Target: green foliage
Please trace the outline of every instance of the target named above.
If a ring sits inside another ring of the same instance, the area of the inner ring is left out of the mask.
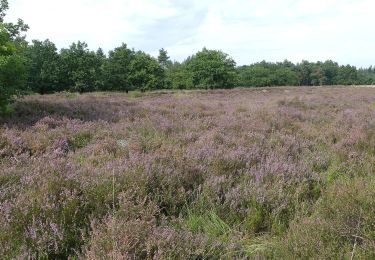
[[[320,62],[312,63],[304,60],[300,63],[294,64],[286,60],[282,63],[272,63],[264,61],[246,66],[242,66],[237,69],[239,73],[240,81],[240,86],[253,86],[257,87],[270,86],[311,86],[334,85],[370,84],[375,83],[375,72],[373,72],[371,68],[358,70],[354,67],[349,65],[344,66],[340,66],[335,62],[328,60],[324,62]]]
[[[7,0],[1,0],[0,3],[0,22],[3,23],[5,15],[6,10],[8,10],[9,6],[9,4]]]
[[[163,87],[164,89],[168,89],[172,88],[172,81],[169,76],[171,75],[171,70],[170,72],[171,66],[174,64],[170,61],[170,57],[168,56],[168,52],[163,48],[159,50],[159,55],[157,58],[159,64],[162,68],[163,70]]]
[[[0,56],[0,91],[2,94],[0,97],[0,110],[4,111],[6,106],[13,98],[22,94],[25,89],[26,63],[25,59],[20,55],[15,54],[8,56]]]
[[[131,81],[130,83],[129,77],[131,72],[130,69],[130,64],[135,55],[134,50],[128,49],[127,44],[122,44],[122,46],[116,48],[112,51],[109,52],[109,56],[107,61],[104,66],[104,74],[106,79],[105,86],[105,90],[120,90],[128,92],[128,91],[132,90]]]
[[[312,72],[312,64],[309,62],[305,60],[304,60],[299,64],[297,64],[296,72],[298,73],[299,85],[305,86],[307,86],[311,85],[311,80],[310,76]]]
[[[337,76],[339,68],[339,65],[331,60],[328,60],[323,63],[320,66],[324,73],[325,79],[325,84],[330,85],[338,84],[337,83]]]
[[[26,65],[26,61],[22,54],[25,46],[24,36],[21,34],[29,28],[22,20],[18,20],[17,24],[9,23],[4,23],[5,12],[8,8],[8,1],[2,0],[0,3],[0,94],[0,112],[7,110],[8,104],[17,96],[23,93],[25,89]]]
[[[188,209],[187,212],[187,216],[184,222],[188,229],[194,233],[203,233],[213,238],[216,238],[220,236],[227,236],[232,230],[230,226],[226,223],[213,211],[205,212],[202,214],[200,214]]]
[[[255,206],[251,207],[248,213],[245,224],[246,229],[253,233],[259,233],[269,229],[271,224],[270,222],[269,215],[269,209],[267,209],[265,205],[262,205],[257,203],[253,203],[254,205]]]
[[[229,55],[221,51],[211,50],[204,48],[202,50],[191,57],[186,61],[186,65],[191,77],[193,85],[197,88],[204,88],[208,89],[221,88],[230,88],[236,86],[238,78],[237,77],[237,73],[235,68],[236,64],[234,60],[228,56]]]
[[[153,58],[149,55],[143,52],[139,51],[139,52],[135,53],[134,57],[130,63],[130,72],[129,79],[132,89],[138,89],[142,91],[159,89],[163,88],[164,78],[164,72],[162,67],[158,64],[157,60]]]
[[[374,85],[375,83],[375,72],[373,71],[372,71],[371,67],[368,69],[359,69],[358,72],[358,82],[359,80],[360,84],[369,85]]]
[[[326,81],[326,78],[324,72],[321,67],[322,66],[317,65],[315,67],[314,65],[310,75],[311,80],[310,84],[314,86],[320,86],[325,85]]]
[[[60,78],[61,83],[72,91],[81,92],[88,92],[98,90],[102,85],[100,76],[102,73],[103,58],[94,52],[89,50],[87,44],[79,41],[71,45],[69,49],[62,49],[60,54],[61,58],[61,63],[59,68]]]
[[[7,71],[8,75],[13,73],[14,86],[12,90],[21,90],[17,85],[27,86],[33,91],[41,94],[59,91],[83,92],[98,91],[144,91],[161,89],[228,88],[237,86],[260,87],[268,86],[327,85],[373,84],[375,80],[375,72],[372,68],[359,70],[351,66],[341,66],[330,60],[323,62],[312,63],[305,61],[295,64],[288,61],[273,63],[264,61],[249,65],[241,66],[236,68],[234,60],[221,51],[204,49],[180,63],[170,61],[166,50],[161,49],[157,59],[141,51],[130,50],[125,43],[109,52],[108,59],[100,47],[96,52],[89,50],[86,43],[82,42],[73,43],[69,49],[63,49],[58,53],[54,44],[47,39],[43,42],[34,40],[30,46],[16,44],[9,41],[10,33],[1,35],[0,39],[3,43],[3,47],[0,51],[7,58],[12,52],[18,55],[17,66],[4,66],[4,71],[12,67],[13,71]],[[1,99],[8,100],[18,92],[7,90]],[[21,46],[26,52],[22,54],[17,46]],[[3,59],[2,64],[6,64],[7,59]]]
[[[123,45],[110,52],[108,60],[105,64],[104,69],[104,73],[106,80],[104,89],[111,90],[119,90],[127,92],[131,90],[139,90],[143,91],[156,89],[160,89],[164,87],[164,72],[163,68],[156,59],[145,53],[140,51],[136,52],[128,48],[126,44]]]
[[[180,89],[191,89],[193,88],[193,84],[191,74],[187,68],[186,63],[173,62],[169,64],[166,73],[166,84],[167,88]]]
[[[166,69],[170,61],[169,59],[170,57],[168,56],[168,52],[163,48],[159,50],[158,63],[165,69]]]
[[[84,132],[82,133],[77,133],[77,134],[73,136],[73,138],[69,140],[69,147],[73,150],[75,150],[80,149],[84,147],[89,143],[92,138],[92,135],[89,133]]]
[[[298,85],[298,75],[294,69],[294,65],[285,60],[283,63],[270,63],[263,61],[249,66],[242,66],[238,68],[240,80],[240,86],[254,86],[258,87],[269,86],[296,85]]]
[[[358,77],[356,67],[348,65],[344,66],[340,66],[337,77],[337,83],[341,85],[353,85],[357,83]]]
[[[37,40],[33,40],[31,45],[27,48],[26,52],[26,56],[28,60],[28,82],[29,88],[35,92],[42,94],[49,93],[60,90],[58,70],[60,62],[60,57],[57,52],[55,44],[48,40],[42,42]]]

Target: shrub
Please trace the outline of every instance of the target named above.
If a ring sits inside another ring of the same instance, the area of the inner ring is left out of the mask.
[[[371,259],[375,257],[375,224],[373,216],[375,209],[375,203],[373,199],[375,195],[375,180],[372,178],[358,178],[354,179],[341,180],[332,185],[323,195],[316,207],[314,214],[310,217],[304,218],[293,224],[287,234],[286,245],[290,253],[299,258],[349,258],[353,256],[359,259]]]

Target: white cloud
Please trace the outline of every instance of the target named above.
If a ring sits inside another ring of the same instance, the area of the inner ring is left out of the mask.
[[[349,63],[359,66],[368,66],[375,63],[375,37],[372,33],[375,22],[375,2],[368,0],[278,0],[200,0],[185,1],[179,0],[69,0],[62,1],[51,0],[10,0],[9,21],[21,17],[32,27],[28,33],[28,39],[50,39],[60,47],[67,47],[72,41],[82,40],[88,42],[90,47],[94,49],[100,46],[107,50],[112,49],[124,42],[130,46],[156,55],[159,48],[165,47],[174,59],[181,60],[205,46],[209,48],[220,49],[230,54],[240,64],[247,64],[265,59],[273,61],[282,60],[286,58],[296,62],[302,59],[315,60],[333,59],[341,63]]]

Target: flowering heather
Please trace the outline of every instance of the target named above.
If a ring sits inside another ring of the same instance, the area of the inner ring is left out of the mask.
[[[13,114],[0,117],[0,255],[7,259],[20,258],[145,259],[168,259],[327,258],[375,259],[375,103],[375,89],[354,87],[340,88],[296,88],[250,89],[134,94],[115,93],[65,94],[26,97],[15,104]]]

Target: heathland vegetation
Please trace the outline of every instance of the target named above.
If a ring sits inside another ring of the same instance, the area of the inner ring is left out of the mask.
[[[16,101],[14,114],[0,118],[0,253],[4,259],[18,258],[53,259],[75,257],[86,259],[227,259],[265,258],[288,259],[350,259],[375,259],[375,181],[374,177],[375,153],[375,89],[354,87],[308,88],[290,88],[216,90],[169,93],[104,93],[33,95]]]
[[[156,59],[143,52],[131,49],[125,43],[106,54],[100,49],[92,52],[84,42],[73,43],[69,48],[60,50],[49,40],[26,42],[24,35],[28,27],[21,19],[16,23],[5,23],[4,18],[8,5],[6,0],[0,1],[0,259],[375,259],[375,87],[313,87],[319,85],[374,84],[375,71],[372,67],[365,69],[339,65],[332,61],[310,63],[306,61],[296,64],[286,61],[279,63],[262,62],[237,68],[235,61],[222,51],[203,49],[182,62],[172,62],[163,48]],[[301,85],[311,87],[244,88],[238,86],[278,86]],[[174,91],[147,91],[158,89],[178,89]]]

